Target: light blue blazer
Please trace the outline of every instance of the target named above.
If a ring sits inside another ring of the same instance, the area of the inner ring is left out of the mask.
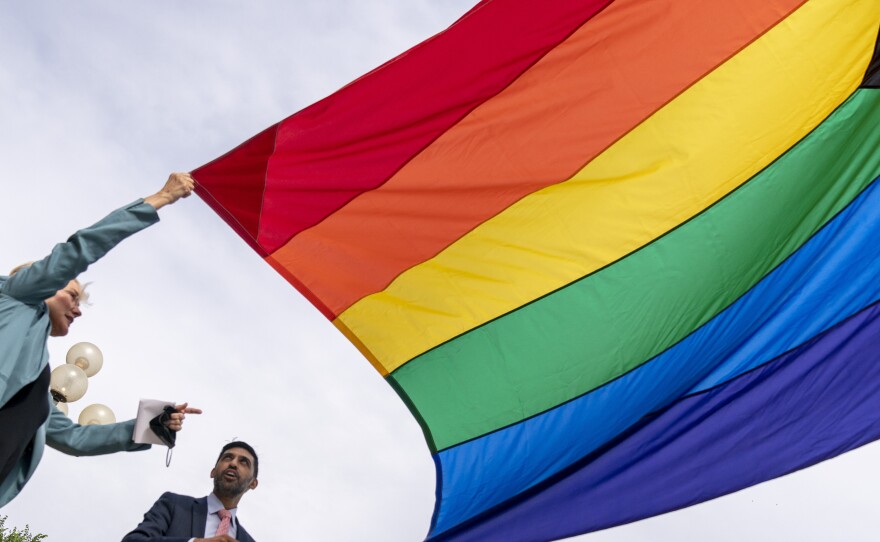
[[[150,205],[140,200],[115,211],[91,227],[78,231],[65,242],[55,246],[49,256],[21,270],[12,277],[0,276],[0,408],[20,390],[38,377],[48,362],[46,343],[50,330],[49,313],[44,301],[52,296],[125,238],[159,221],[157,211]],[[132,444],[133,421],[103,426],[78,426],[53,406],[46,421],[37,431],[33,443],[6,479],[0,482],[0,508],[12,500],[21,490],[37,468],[46,444],[71,455],[92,455],[149,448]]]

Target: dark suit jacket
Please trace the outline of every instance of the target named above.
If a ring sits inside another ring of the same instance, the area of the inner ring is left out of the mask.
[[[145,515],[143,520],[138,527],[123,538],[122,542],[188,542],[192,537],[201,538],[205,537],[204,529],[207,517],[207,497],[197,498],[167,492],[162,495]],[[254,542],[253,538],[247,533],[241,523],[237,521],[237,541],[242,542]]]

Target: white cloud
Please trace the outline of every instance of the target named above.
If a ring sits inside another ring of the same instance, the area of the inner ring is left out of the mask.
[[[49,341],[56,364],[72,343],[88,339],[105,350],[106,364],[75,413],[91,401],[109,404],[121,419],[133,416],[138,397],[188,400],[207,412],[188,420],[168,470],[161,450],[76,460],[48,449],[38,473],[20,497],[2,511],[15,524],[48,533],[52,542],[91,542],[120,539],[164,490],[203,495],[211,488],[208,472],[221,444],[236,437],[251,441],[261,454],[261,486],[242,500],[241,520],[260,540],[307,540],[408,541],[421,539],[428,529],[434,494],[434,467],[419,428],[395,393],[334,327],[228,229],[202,202],[194,198],[162,212],[163,222],[123,243],[83,277],[93,284],[93,304],[67,338]],[[53,244],[119,206],[157,189],[169,171],[194,169],[271,124],[326,95],[451,23],[469,7],[470,1],[389,0],[280,2],[180,1],[147,2],[5,2],[0,20],[0,161],[2,234],[0,270],[46,254]],[[773,538],[809,540],[871,540],[876,529],[869,505],[876,501],[865,473],[876,469],[878,450],[871,446],[814,470],[679,513],[598,534],[589,540],[763,540]]]

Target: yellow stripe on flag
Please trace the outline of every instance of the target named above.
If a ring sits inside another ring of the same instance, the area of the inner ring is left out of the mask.
[[[851,0],[847,3],[813,0],[667,105],[566,181],[531,194],[470,232],[437,256],[404,272],[384,290],[361,299],[333,322],[349,336],[384,375],[425,351],[610,264],[701,212],[764,168],[819,124],[859,86],[873,51],[880,8],[878,0]]]

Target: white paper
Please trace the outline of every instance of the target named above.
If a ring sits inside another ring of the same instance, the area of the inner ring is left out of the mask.
[[[173,402],[150,399],[141,399],[139,403],[136,419],[133,437],[134,442],[140,444],[164,444],[150,427],[150,421],[163,412],[165,406],[174,406]]]

